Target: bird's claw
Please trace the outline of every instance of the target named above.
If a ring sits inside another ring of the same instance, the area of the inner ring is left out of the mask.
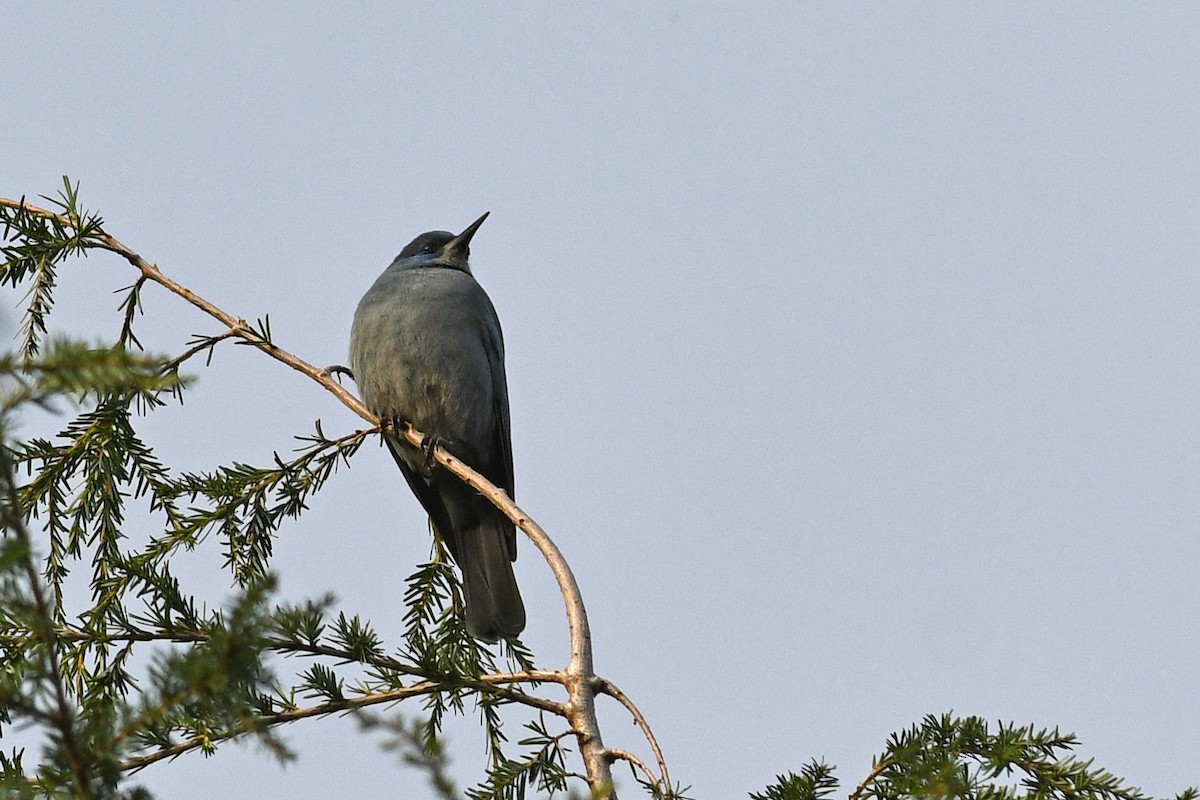
[[[352,371],[347,367],[340,365],[329,365],[320,371],[326,377],[340,381],[336,376],[341,375],[347,375],[351,380],[355,379]]]
[[[408,425],[407,421],[399,416],[390,418],[382,418],[380,422],[381,432],[399,437],[403,429]]]
[[[439,446],[444,446],[444,440],[436,434],[427,434],[422,444],[422,449],[425,457],[426,465],[426,470],[431,473],[438,465],[436,459],[436,451]]]

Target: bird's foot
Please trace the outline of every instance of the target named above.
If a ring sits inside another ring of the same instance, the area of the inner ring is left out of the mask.
[[[440,467],[436,459],[436,450],[440,447],[447,451],[451,452],[448,446],[450,442],[437,434],[428,433],[424,435],[420,449],[424,457],[424,468],[423,472],[427,477]],[[410,422],[402,417],[397,416],[381,420],[381,428],[383,432],[404,439],[403,432],[405,428],[412,427]]]
[[[425,458],[426,473],[431,473],[439,466],[436,460],[436,449],[440,446],[444,448],[446,443],[442,437],[436,434],[427,434],[424,438],[422,448]]]
[[[409,425],[408,421],[399,416],[388,418],[381,418],[380,425],[381,431],[386,434],[391,434],[402,439],[402,431]]]
[[[321,370],[322,374],[330,378],[340,381],[337,377],[339,375],[347,375],[351,380],[355,379],[352,371],[347,367],[340,365],[330,365]]]

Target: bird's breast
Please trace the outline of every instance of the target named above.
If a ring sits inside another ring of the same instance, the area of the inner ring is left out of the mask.
[[[395,275],[384,274],[364,297],[356,312],[351,336],[350,363],[364,403],[373,412],[385,418],[400,417],[425,432],[437,434],[449,440],[474,441],[486,436],[494,400],[490,367],[481,335],[480,306],[474,295],[481,292],[469,276],[449,270],[425,270]]]

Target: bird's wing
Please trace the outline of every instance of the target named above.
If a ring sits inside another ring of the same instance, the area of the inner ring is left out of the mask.
[[[489,300],[487,300],[487,313],[483,318],[484,346],[488,361],[492,384],[493,410],[492,445],[490,452],[498,453],[499,457],[493,467],[497,474],[488,477],[495,482],[515,501],[513,460],[511,444],[510,415],[504,359],[504,347],[502,331],[496,314]],[[508,525],[505,538],[510,560],[516,559],[516,532],[514,526]]]
[[[444,502],[439,492],[415,470],[411,467],[403,456],[401,450],[404,445],[392,436],[385,434],[385,442],[411,490],[417,498],[428,515],[436,531],[446,546],[455,562],[461,564],[462,549]]]

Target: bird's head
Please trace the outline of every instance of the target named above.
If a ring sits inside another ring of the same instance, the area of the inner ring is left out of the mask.
[[[446,231],[432,231],[421,234],[406,246],[398,256],[398,260],[410,260],[417,264],[448,267],[471,273],[468,262],[470,241],[490,212],[486,212],[462,232],[456,235]]]

